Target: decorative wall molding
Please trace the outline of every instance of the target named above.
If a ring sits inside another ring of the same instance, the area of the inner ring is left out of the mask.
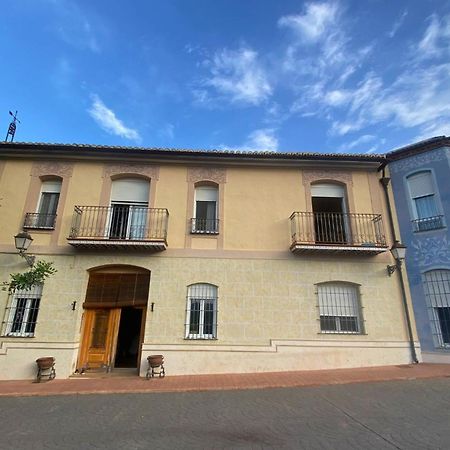
[[[124,174],[132,174],[145,176],[153,180],[159,180],[159,173],[160,169],[159,166],[140,164],[119,164],[109,165],[109,164],[104,166],[103,178],[111,178],[112,176]]]
[[[446,236],[423,238],[411,242],[411,246],[414,250],[414,258],[417,264],[421,267],[423,267],[440,264],[450,264],[450,249],[448,240]]]
[[[34,163],[31,170],[31,175],[35,177],[48,176],[52,175],[56,176],[65,177],[71,177],[73,172],[73,163],[67,163],[51,161],[43,161]]]
[[[303,184],[308,185],[314,182],[322,180],[332,180],[341,182],[345,184],[352,185],[353,183],[352,174],[348,172],[339,171],[333,170],[303,170]]]
[[[201,181],[210,181],[219,184],[226,183],[226,169],[222,168],[204,167],[199,167],[197,168],[188,168],[187,181],[195,183]]]
[[[449,149],[441,148],[432,151],[407,158],[400,160],[394,161],[389,164],[391,173],[397,173],[406,171],[410,171],[415,169],[419,170],[423,166],[429,165],[431,163],[443,161],[448,158]]]

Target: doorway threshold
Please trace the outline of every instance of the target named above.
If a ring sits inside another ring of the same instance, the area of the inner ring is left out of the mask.
[[[70,376],[70,378],[85,379],[111,378],[122,377],[138,377],[139,373],[137,368],[115,368],[111,371],[107,372],[103,369],[94,369],[88,370],[83,373],[75,373]]]

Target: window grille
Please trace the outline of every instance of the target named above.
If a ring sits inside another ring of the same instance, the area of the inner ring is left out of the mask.
[[[427,272],[423,274],[423,283],[433,337],[434,345],[439,348],[450,347],[450,270],[437,269]]]
[[[3,336],[29,337],[33,337],[35,332],[42,291],[42,285],[36,285],[29,290],[16,291],[12,296],[10,307],[6,308],[5,319],[3,326]]]
[[[320,320],[320,328],[322,333],[355,334],[363,334],[362,321],[362,316],[357,286],[344,283],[326,283],[318,285],[318,304]]]
[[[210,284],[195,284],[188,287],[185,332],[185,337],[191,339],[213,339],[217,338],[217,287]]]

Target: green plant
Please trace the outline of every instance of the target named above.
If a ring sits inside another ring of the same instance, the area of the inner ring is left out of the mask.
[[[2,282],[5,290],[7,286],[10,292],[17,290],[30,290],[34,285],[43,284],[45,279],[49,277],[57,272],[53,265],[53,262],[48,262],[39,260],[26,272],[22,272],[18,273],[10,274],[11,282]]]

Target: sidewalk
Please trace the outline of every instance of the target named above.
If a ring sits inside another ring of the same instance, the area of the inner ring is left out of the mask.
[[[29,380],[5,381],[0,381],[0,396],[39,396],[85,394],[130,393],[175,392],[209,391],[220,390],[255,389],[328,385],[386,381],[450,377],[450,364],[421,364],[417,365],[387,366],[364,368],[306,371],[239,374],[169,376],[162,379],[156,378],[148,380],[137,377],[109,377],[105,374],[103,378],[74,378],[38,383]]]

